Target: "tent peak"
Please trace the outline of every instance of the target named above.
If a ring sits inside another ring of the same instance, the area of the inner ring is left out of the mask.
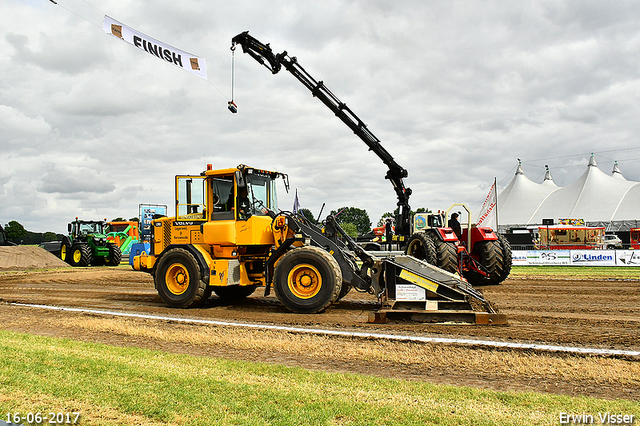
[[[553,177],[552,176],[548,165],[545,165],[545,169],[546,169],[544,181],[553,181]]]
[[[612,177],[617,179],[626,180],[626,179],[623,175],[618,165],[618,162],[616,161],[615,160],[612,173]]]
[[[591,153],[591,156],[589,162],[588,167],[598,167],[596,161],[595,162],[595,157],[593,153]]]
[[[618,163],[616,160],[614,163],[612,174],[617,174],[615,173],[622,174],[619,168]]]

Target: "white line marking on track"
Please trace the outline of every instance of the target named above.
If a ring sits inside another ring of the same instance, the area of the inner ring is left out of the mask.
[[[337,330],[274,325],[270,324],[254,324],[250,323],[189,318],[164,316],[94,309],[61,307],[44,305],[12,303],[10,305],[43,309],[116,316],[179,322],[195,324],[251,328],[265,330],[273,330],[311,334],[340,336],[427,343],[437,343],[470,346],[474,346],[557,352],[594,355],[621,356],[640,356],[640,351],[593,348],[527,343],[506,342],[474,339],[415,336],[408,335]]]

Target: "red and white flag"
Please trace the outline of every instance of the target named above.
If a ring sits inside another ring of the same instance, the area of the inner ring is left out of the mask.
[[[497,231],[497,198],[496,183],[494,179],[494,182],[490,189],[488,194],[480,210],[480,214],[477,223],[477,227],[489,227]]]

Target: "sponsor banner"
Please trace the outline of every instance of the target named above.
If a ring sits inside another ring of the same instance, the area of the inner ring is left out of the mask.
[[[150,239],[151,233],[151,222],[154,216],[157,215],[166,216],[167,209],[167,205],[156,205],[143,204],[139,205],[140,217],[140,221],[141,225],[139,229],[141,240],[145,240]]]
[[[512,265],[518,265],[523,266],[528,264],[527,259],[527,251],[521,250],[513,250],[512,253]]]
[[[542,250],[540,251],[527,251],[527,265],[571,265],[571,252],[568,250]]]
[[[616,260],[616,266],[624,266],[635,267],[640,266],[640,250],[615,250]]]
[[[426,301],[426,289],[410,284],[396,284],[396,301]]]
[[[181,50],[148,36],[117,21],[110,17],[105,15],[103,23],[103,29],[106,33],[118,38],[160,59],[173,64],[185,70],[202,78],[207,79],[207,75],[205,59]]]
[[[640,250],[557,250],[535,251],[514,250],[512,253],[512,264],[516,266],[539,265],[562,265],[585,266],[611,266],[634,267],[640,267]]]
[[[616,255],[615,250],[571,250],[571,265],[588,266],[616,266]]]

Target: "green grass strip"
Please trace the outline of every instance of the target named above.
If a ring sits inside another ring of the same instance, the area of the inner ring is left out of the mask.
[[[611,401],[534,393],[492,391],[349,374],[316,372],[298,368],[175,354],[136,348],[125,348],[17,333],[0,330],[0,420],[7,420],[6,413],[81,411],[81,425],[144,424],[203,425],[513,425],[559,424],[559,413],[616,413],[640,416],[640,402],[621,400]]]

